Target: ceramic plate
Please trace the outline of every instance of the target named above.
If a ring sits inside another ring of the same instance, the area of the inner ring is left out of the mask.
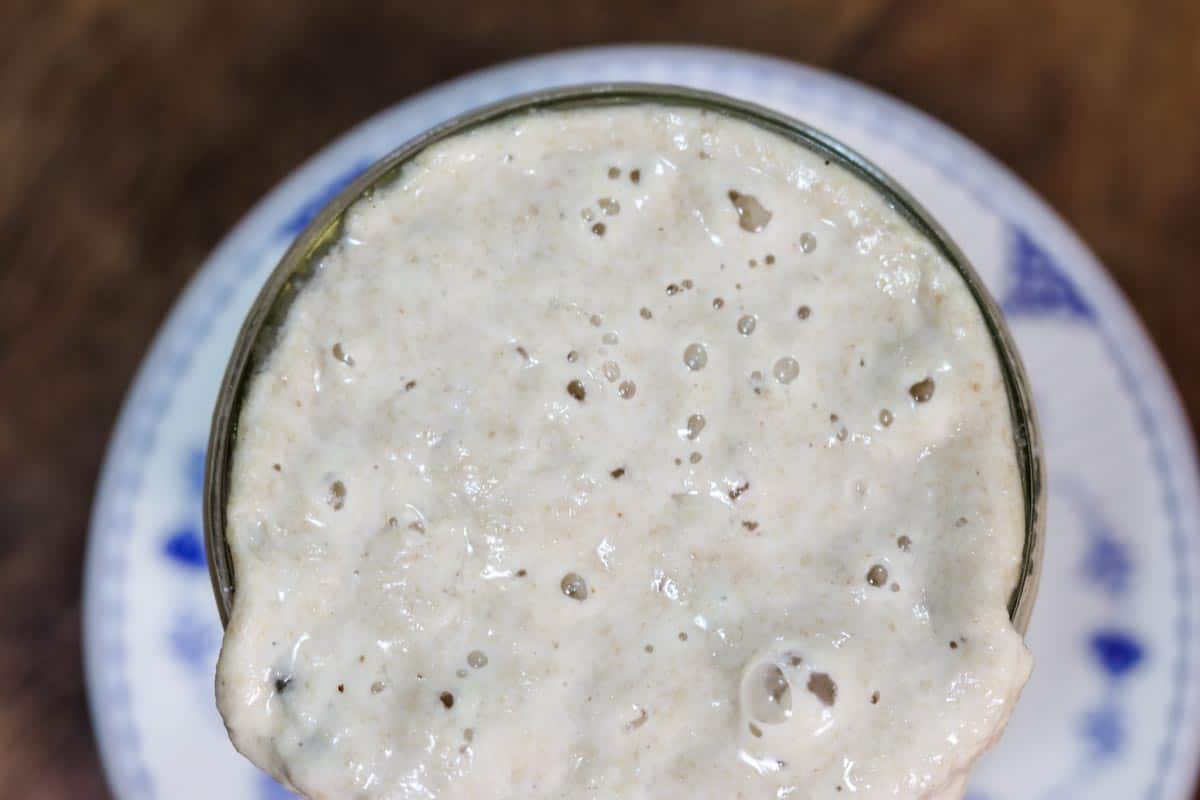
[[[708,89],[773,107],[827,131],[865,154],[905,185],[956,238],[1005,309],[1029,370],[1044,430],[1050,480],[1049,524],[1040,599],[1028,637],[1038,665],[1003,741],[981,764],[971,782],[971,800],[1189,798],[1198,762],[1197,684],[1200,679],[1198,484],[1192,439],[1169,378],[1136,318],[1097,261],[1055,215],[1010,173],[966,140],[915,110],[859,85],[817,70],[745,54],[690,48],[645,47],[576,51],[517,62],[465,77],[407,100],[348,133],[297,171],[255,208],[214,252],[179,300],[141,368],[116,427],[96,499],[86,568],[85,637],[88,683],[97,737],[112,789],[120,800],[212,798],[266,800],[288,795],[233,751],[214,707],[213,673],[221,632],[205,564],[200,521],[201,476],[211,408],[239,323],[263,281],[293,238],[324,203],[370,163],[430,126],[481,104],[548,86],[612,80],[674,83]]]

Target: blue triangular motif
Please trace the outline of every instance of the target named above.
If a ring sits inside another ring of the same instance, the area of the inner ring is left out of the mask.
[[[1092,320],[1095,314],[1076,287],[1045,250],[1040,246],[1022,229],[1014,227],[1009,260],[1011,283],[1003,297],[1002,308],[1008,316],[1061,314],[1075,319]]]

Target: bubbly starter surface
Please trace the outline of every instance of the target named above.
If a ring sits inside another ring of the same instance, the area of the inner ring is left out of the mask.
[[[958,797],[971,761],[998,736],[1030,671],[1030,658],[1005,609],[1020,566],[1024,515],[1005,385],[978,306],[951,265],[868,187],[835,164],[746,122],[691,109],[645,106],[528,114],[464,134],[428,149],[393,184],[352,209],[343,235],[294,304],[272,357],[254,381],[240,417],[227,519],[238,589],[218,668],[218,702],[237,748],[309,798],[570,799]]]

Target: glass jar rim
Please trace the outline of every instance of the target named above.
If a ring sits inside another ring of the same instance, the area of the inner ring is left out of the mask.
[[[227,625],[233,608],[235,586],[234,563],[226,537],[226,512],[235,439],[241,406],[257,366],[268,356],[291,303],[320,259],[341,237],[346,213],[359,201],[398,179],[407,164],[428,148],[447,139],[513,116],[534,112],[635,105],[699,108],[744,121],[783,137],[838,164],[874,189],[950,262],[973,296],[991,336],[1004,379],[1012,421],[1015,450],[1024,498],[1025,527],[1021,566],[1008,603],[1010,619],[1022,634],[1027,630],[1039,583],[1044,542],[1046,492],[1041,439],[1026,372],[999,307],[963,253],[931,215],[904,188],[868,159],[828,134],[774,110],[720,94],[666,84],[632,83],[596,83],[559,88],[515,96],[468,112],[429,129],[382,157],[328,202],[306,226],[273,269],[251,307],[238,334],[217,396],[206,454],[203,517],[207,561],[222,625]]]

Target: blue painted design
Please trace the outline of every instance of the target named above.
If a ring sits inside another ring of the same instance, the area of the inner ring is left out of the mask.
[[[1117,538],[1111,530],[1102,529],[1091,532],[1089,545],[1084,555],[1082,569],[1085,578],[1095,583],[1109,595],[1115,597],[1123,594],[1128,590],[1133,564],[1127,546]]]
[[[1114,706],[1107,706],[1082,713],[1080,725],[1082,734],[1091,746],[1094,757],[1104,760],[1110,759],[1120,753],[1126,739],[1126,727],[1121,712]]]
[[[199,529],[199,520],[179,526],[169,533],[162,546],[163,554],[177,565],[191,569],[202,569],[206,567],[206,557],[202,538]],[[186,508],[197,509],[203,492],[205,461],[205,448],[195,447],[188,451],[184,467],[189,497]]]
[[[219,642],[219,632],[211,619],[188,612],[183,612],[173,619],[167,635],[170,651],[174,657],[193,670],[200,671],[210,668],[214,661]]]
[[[189,489],[196,498],[202,497],[203,492],[206,456],[206,449],[201,447],[192,449],[188,456],[187,473]]]
[[[262,773],[259,777],[257,795],[259,800],[295,800],[295,796],[266,773]]]
[[[1013,283],[1004,296],[1001,306],[1008,315],[1062,313],[1069,317],[1085,320],[1093,320],[1095,314],[1074,284],[1053,260],[1051,256],[1022,229],[1014,226],[1010,262]]]
[[[1122,677],[1137,667],[1144,659],[1144,648],[1132,634],[1114,630],[1096,632],[1090,639],[1090,648],[1093,656],[1106,673],[1115,678]]]
[[[206,567],[206,559],[204,547],[198,530],[189,525],[181,527],[167,537],[163,545],[163,554],[178,565],[191,569],[202,569]]]
[[[300,233],[311,220],[348,185],[374,163],[373,159],[357,162],[329,183],[320,191],[315,193],[303,204],[282,224],[281,230],[288,235],[293,237]]]

